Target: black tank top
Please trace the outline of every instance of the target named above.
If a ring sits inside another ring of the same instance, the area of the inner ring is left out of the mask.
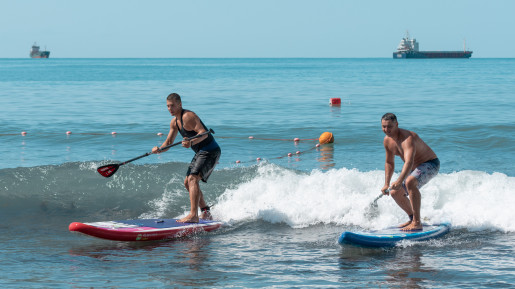
[[[185,112],[191,112],[190,110],[182,109],[180,117],[181,127],[179,130],[177,123],[177,119],[176,121],[176,125],[182,137],[185,138],[183,137],[189,138],[197,135],[197,132],[193,131],[189,131],[184,128],[184,125],[182,117]],[[206,139],[205,139],[199,143],[195,144],[190,147],[196,152],[209,145],[214,141],[214,136],[213,138],[212,134],[208,134]],[[200,121],[205,130],[208,131],[208,129],[204,124],[200,118],[199,119]]]

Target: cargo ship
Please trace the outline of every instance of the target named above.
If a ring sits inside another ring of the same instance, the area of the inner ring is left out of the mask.
[[[470,58],[472,54],[472,51],[467,51],[464,44],[464,51],[419,51],[419,43],[414,39],[410,39],[408,32],[406,37],[401,40],[396,52],[393,52],[393,58],[397,59],[410,58]]]
[[[38,50],[41,48],[35,43],[34,43],[30,52],[30,57],[33,58],[49,58],[49,56],[50,52],[45,50],[46,51],[42,51]]]

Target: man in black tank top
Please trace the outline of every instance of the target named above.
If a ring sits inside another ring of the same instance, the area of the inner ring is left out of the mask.
[[[164,151],[161,148],[173,143],[179,132],[183,138],[182,146],[186,148],[191,148],[196,153],[189,166],[184,183],[184,184],[190,195],[190,203],[191,207],[190,212],[187,216],[177,221],[179,222],[194,223],[199,222],[198,208],[201,208],[200,219],[211,219],[209,208],[206,203],[199,185],[199,181],[207,182],[208,179],[221,155],[221,150],[214,138],[211,134],[207,134],[201,137],[188,141],[186,139],[208,131],[207,128],[197,115],[193,112],[182,108],[182,102],[180,97],[177,93],[173,93],[167,96],[167,106],[168,110],[174,118],[170,121],[170,130],[167,138],[160,147],[154,147],[151,153],[159,153]]]

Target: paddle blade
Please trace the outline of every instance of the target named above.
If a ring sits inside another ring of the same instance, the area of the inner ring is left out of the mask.
[[[108,164],[110,165],[105,165],[97,168],[97,172],[104,177],[108,178],[109,177],[111,176],[118,170],[119,166],[118,164]]]
[[[378,208],[378,200],[384,195],[382,194],[378,195],[373,201],[365,210],[365,216],[369,219],[375,218],[377,217],[379,213]]]

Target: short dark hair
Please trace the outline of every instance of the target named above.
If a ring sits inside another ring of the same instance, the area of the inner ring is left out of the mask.
[[[391,113],[387,113],[382,116],[381,120],[392,121],[397,122],[397,118],[395,114]]]
[[[180,95],[176,93],[172,93],[167,96],[167,100],[177,102],[183,103],[182,102]]]

